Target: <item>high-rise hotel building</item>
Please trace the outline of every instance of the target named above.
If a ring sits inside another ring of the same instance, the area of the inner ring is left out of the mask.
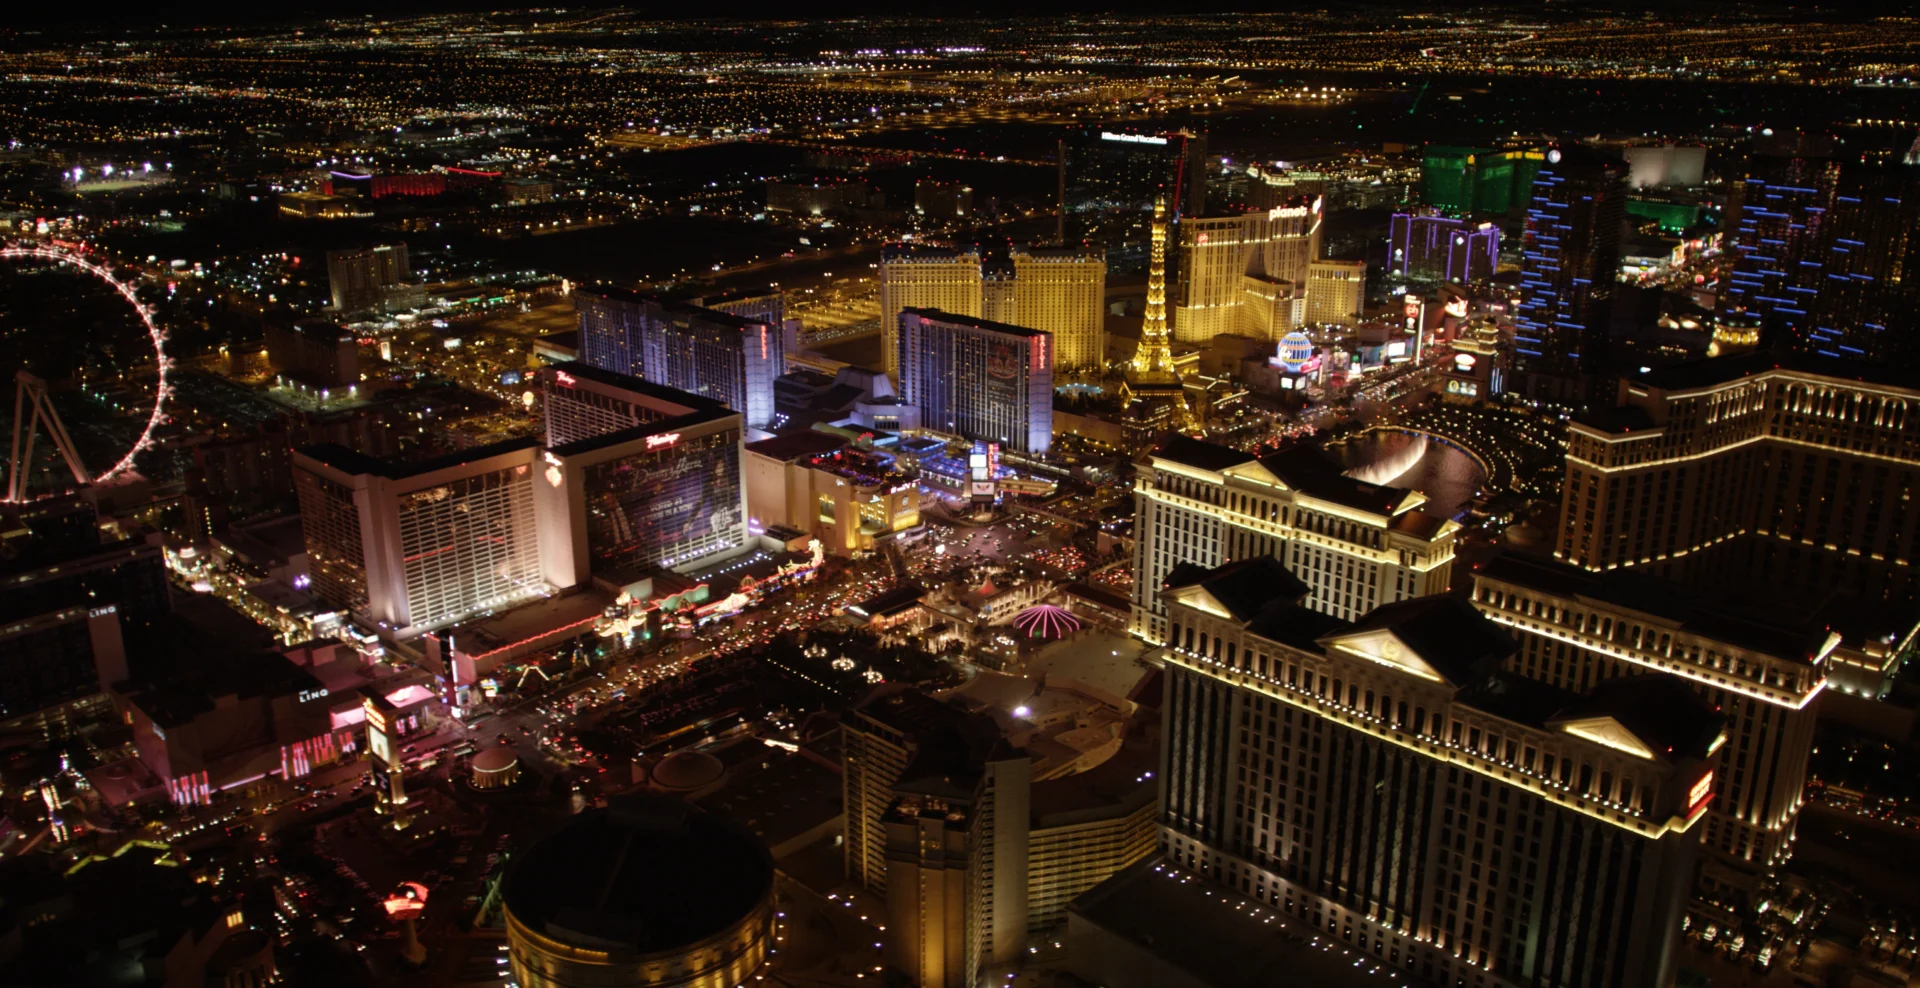
[[[776,417],[773,381],[785,372],[784,335],[780,324],[605,285],[578,288],[572,292],[580,330],[579,362],[721,402],[743,415],[750,428],[767,428]]]
[[[1321,199],[1297,197],[1270,209],[1223,216],[1189,218],[1179,226],[1180,251],[1172,321],[1173,337],[1180,342],[1203,343],[1225,333],[1276,340],[1297,328],[1306,315],[1309,265],[1319,259],[1322,227]]]
[[[1768,335],[1799,354],[1911,361],[1920,350],[1910,330],[1911,314],[1920,296],[1920,174],[1913,166],[1842,161],[1831,138],[1792,131],[1756,137],[1727,208],[1729,270],[1719,301],[1721,316],[1743,315],[1759,322]]]
[[[551,591],[542,571],[534,504],[538,439],[524,438],[413,463],[386,462],[331,443],[297,449],[294,458],[296,488],[316,595],[336,607],[364,611],[373,623],[403,639],[442,627],[490,609],[501,608]]]
[[[1312,262],[1308,267],[1305,322],[1322,326],[1348,326],[1359,322],[1364,304],[1367,276],[1367,262],[1358,260],[1325,259]]]
[[[1051,337],[1045,332],[935,310],[908,308],[899,315],[900,394],[903,402],[917,407],[923,428],[964,438],[1001,444],[1006,449],[1028,453],[1044,453],[1051,447],[1053,358]]]
[[[1105,362],[1104,306],[1106,278],[1105,256],[1101,251],[1078,248],[1017,247],[1011,250],[1012,309],[997,313],[983,309],[983,317],[1051,334],[1053,342],[1055,370],[1103,369]]]
[[[1619,382],[1614,406],[1575,418],[1570,429],[1556,557],[1594,572],[1638,565],[1686,582],[1760,585],[1823,593],[1839,591],[1867,600],[1910,603],[1920,596],[1913,569],[1920,560],[1920,524],[1910,506],[1920,489],[1920,383],[1888,365],[1817,360],[1778,360],[1756,353],[1658,369]]]
[[[1158,832],[1158,711],[1058,677],[1048,677],[1042,694],[1028,681],[988,673],[969,686],[935,697],[901,685],[882,686],[843,719],[842,742],[848,879],[885,898],[888,964],[922,988],[968,988],[1021,961],[1033,939],[1063,924],[1068,902],[1131,864],[1153,856]],[[1083,737],[1099,734],[1103,743],[1086,749],[1067,736]]]
[[[1529,397],[1575,404],[1584,399],[1587,383],[1605,370],[1608,319],[1619,263],[1619,248],[1625,216],[1625,164],[1586,148],[1551,149],[1532,183],[1522,250],[1521,300],[1515,311],[1513,376],[1516,387]]]
[[[330,443],[294,451],[295,480],[315,595],[334,607],[355,612],[396,639],[406,639],[585,582],[596,573],[618,575],[651,567],[683,569],[737,553],[747,547],[740,416],[714,401],[598,369],[568,364],[544,372],[549,445],[531,436],[418,462],[382,461]]]
[[[578,415],[582,407],[602,411],[610,398],[633,409],[635,423],[559,441],[550,427],[549,447],[541,455],[539,508],[546,565],[558,585],[584,584],[593,574],[605,574],[617,584],[651,568],[685,570],[740,553],[748,548],[742,417],[720,403],[639,380],[563,364],[544,373],[553,375],[546,392],[549,421]],[[571,373],[571,387],[559,376]]]
[[[983,260],[978,250],[918,246],[890,245],[883,249],[880,264],[880,314],[884,370],[897,385],[900,381],[900,313],[909,308],[934,309],[958,316],[983,317]]]
[[[1500,628],[1453,594],[1383,605],[1350,622],[1298,607],[1278,562],[1252,558],[1211,570],[1182,566],[1164,588],[1169,616],[1163,785],[1163,848],[1173,865],[1246,894],[1353,954],[1427,983],[1492,988],[1545,985],[1622,988],[1672,985],[1698,839],[1694,828],[1713,800],[1711,752],[1723,739],[1722,719],[1679,681],[1663,675],[1602,680],[1583,692],[1559,688],[1501,670],[1515,644]]]
[[[1152,642],[1167,641],[1167,617],[1158,593],[1170,573],[1183,564],[1213,567],[1240,560],[1270,558],[1280,561],[1311,589],[1306,607],[1349,620],[1383,604],[1447,591],[1458,524],[1417,510],[1427,498],[1416,491],[1375,485],[1346,477],[1316,449],[1297,448],[1262,457],[1176,435],[1165,442],[1139,467],[1135,482],[1135,582],[1131,631]]]
[[[1512,634],[1520,645],[1508,663],[1513,673],[1560,688],[1583,691],[1616,676],[1663,675],[1691,688],[1728,718],[1728,741],[1713,754],[1713,799],[1703,835],[1710,859],[1701,876],[1700,894],[1728,904],[1754,906],[1761,880],[1790,856],[1794,824],[1802,803],[1816,719],[1811,703],[1824,688],[1841,636],[1822,622],[1792,619],[1791,612],[1717,599],[1630,569],[1592,572],[1542,557],[1503,555],[1483,563],[1474,573],[1473,602],[1482,613]]]
[[[883,251],[881,263],[881,312],[887,373],[898,382],[898,315],[907,308],[936,309],[952,314],[981,318],[1049,333],[1054,339],[1054,365],[1057,370],[1101,369],[1105,358],[1104,306],[1106,266],[1104,254],[1097,250],[1014,246],[1004,258],[988,258],[975,249],[891,245]]]

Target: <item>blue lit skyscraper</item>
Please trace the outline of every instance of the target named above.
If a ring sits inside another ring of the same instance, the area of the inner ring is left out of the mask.
[[[1533,183],[1524,236],[1520,302],[1515,315],[1515,343],[1512,381],[1529,397],[1575,403],[1583,397],[1582,381],[1605,373],[1609,305],[1617,275],[1620,237],[1625,215],[1625,164],[1585,148],[1552,149]]]
[[[1770,134],[1756,142],[1743,179],[1735,188],[1731,214],[1731,269],[1719,303],[1723,314],[1745,313],[1760,319],[1765,332],[1808,339],[1815,328],[1818,297],[1827,280],[1822,248],[1831,237],[1830,223],[1839,171],[1829,140],[1797,133],[1776,138]]]
[[[1759,320],[1765,340],[1789,350],[1829,357],[1897,359],[1913,353],[1912,315],[1915,293],[1916,250],[1920,250],[1920,195],[1916,194],[1913,168],[1902,165],[1873,165],[1840,160],[1830,139],[1795,133],[1778,136],[1768,134],[1756,141],[1731,210],[1731,263],[1720,303],[1722,316],[1745,315]]]

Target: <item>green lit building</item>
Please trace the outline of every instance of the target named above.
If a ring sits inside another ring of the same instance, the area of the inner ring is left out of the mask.
[[[1425,204],[1455,215],[1470,216],[1507,213],[1516,206],[1524,206],[1530,198],[1530,190],[1545,155],[1537,149],[1506,150],[1444,146],[1427,147],[1423,163],[1422,196]]]
[[[1625,205],[1626,214],[1637,221],[1654,221],[1663,233],[1679,235],[1700,221],[1702,211],[1700,205],[1636,198],[1629,198]]]

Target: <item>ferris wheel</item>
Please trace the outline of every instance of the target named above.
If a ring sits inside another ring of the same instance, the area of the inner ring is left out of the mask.
[[[47,246],[12,244],[0,246],[0,261],[37,260],[65,265],[96,277],[123,297],[134,309],[152,347],[158,378],[138,436],[131,445],[108,469],[96,474],[88,470],[53,406],[44,381],[25,370],[17,371],[9,476],[4,500],[25,501],[34,446],[43,427],[79,486],[108,483],[132,473],[136,456],[152,446],[155,431],[165,418],[165,405],[170,393],[171,362],[165,351],[165,333],[154,321],[151,309],[139,299],[134,286],[118,278],[107,267],[67,250]]]

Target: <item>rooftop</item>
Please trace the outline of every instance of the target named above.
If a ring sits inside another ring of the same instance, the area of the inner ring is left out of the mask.
[[[1816,604],[1759,605],[1747,598],[1718,595],[1662,579],[1632,568],[1593,572],[1542,556],[1505,552],[1484,562],[1478,572],[1487,578],[1570,599],[1583,598],[1663,619],[1681,630],[1788,661],[1807,662],[1818,655],[1828,636],[1828,627],[1814,619]]]
[[[1433,595],[1381,605],[1367,612],[1347,630],[1322,638],[1345,637],[1375,630],[1387,630],[1422,661],[1456,686],[1477,682],[1485,672],[1518,648],[1515,642],[1501,627],[1482,615],[1466,600],[1451,595]]]
[[[395,480],[418,476],[495,456],[539,447],[539,439],[532,437],[520,437],[426,459],[400,462],[384,460],[361,453],[338,443],[327,442],[298,448],[295,452],[347,474],[376,476]]]
[[[661,313],[699,319],[716,325],[739,329],[764,326],[765,322],[740,316],[720,310],[707,308],[689,302],[640,291],[601,284],[577,287],[574,291],[575,297],[596,297],[636,305],[657,308]]]
[[[1251,622],[1278,607],[1290,607],[1311,592],[1311,587],[1293,574],[1279,561],[1269,556],[1258,556],[1228,563],[1210,570],[1193,564],[1183,563],[1175,566],[1166,577],[1166,587],[1199,585],[1226,607],[1233,616],[1243,622]]]
[[[726,407],[722,402],[636,377],[605,369],[577,361],[567,361],[552,365],[550,371],[569,375],[596,383],[630,392],[636,395],[679,406],[687,412],[722,409]]]
[[[1340,465],[1317,447],[1300,444],[1259,459],[1260,463],[1289,487],[1311,497],[1389,517],[1402,509],[1411,493],[1408,489],[1372,484],[1345,476]]]
[[[742,827],[670,798],[627,795],[611,798],[609,807],[579,814],[557,832],[534,845],[511,866],[501,885],[505,906],[515,919],[552,938],[588,949],[647,954],[685,947],[732,926],[770,898],[774,868],[764,844]]]
[[[1608,718],[1621,725],[1655,752],[1673,758],[1706,759],[1725,725],[1725,718],[1683,680],[1658,673],[1620,677],[1602,681],[1552,716],[1552,724],[1598,717]]]
[[[1275,985],[1311,985],[1317,988],[1379,988],[1400,983],[1400,979],[1374,976],[1338,946],[1310,942],[1315,934],[1304,925],[1289,924],[1277,912],[1225,888],[1183,876],[1151,858],[1126,869],[1072,901],[1068,910],[1111,936],[1124,941],[1195,982],[1213,988],[1268,988]]]
[[[1227,447],[1194,439],[1175,433],[1166,439],[1152,452],[1154,457],[1214,472],[1220,472],[1231,467],[1255,461],[1252,455]]]
[[[787,462],[793,462],[808,457],[836,451],[847,445],[848,441],[845,437],[811,430],[803,430],[749,443],[745,447],[749,452]]]
[[[946,312],[941,309],[908,307],[902,310],[903,314],[911,314],[919,316],[930,321],[975,328],[1023,338],[1044,337],[1051,335],[1046,332],[989,320]]]
[[[1920,390],[1920,376],[1896,363],[1816,356],[1784,355],[1756,351],[1746,354],[1673,364],[1627,378],[1663,390],[1678,391],[1715,386],[1777,370],[1800,372],[1859,382]]]

